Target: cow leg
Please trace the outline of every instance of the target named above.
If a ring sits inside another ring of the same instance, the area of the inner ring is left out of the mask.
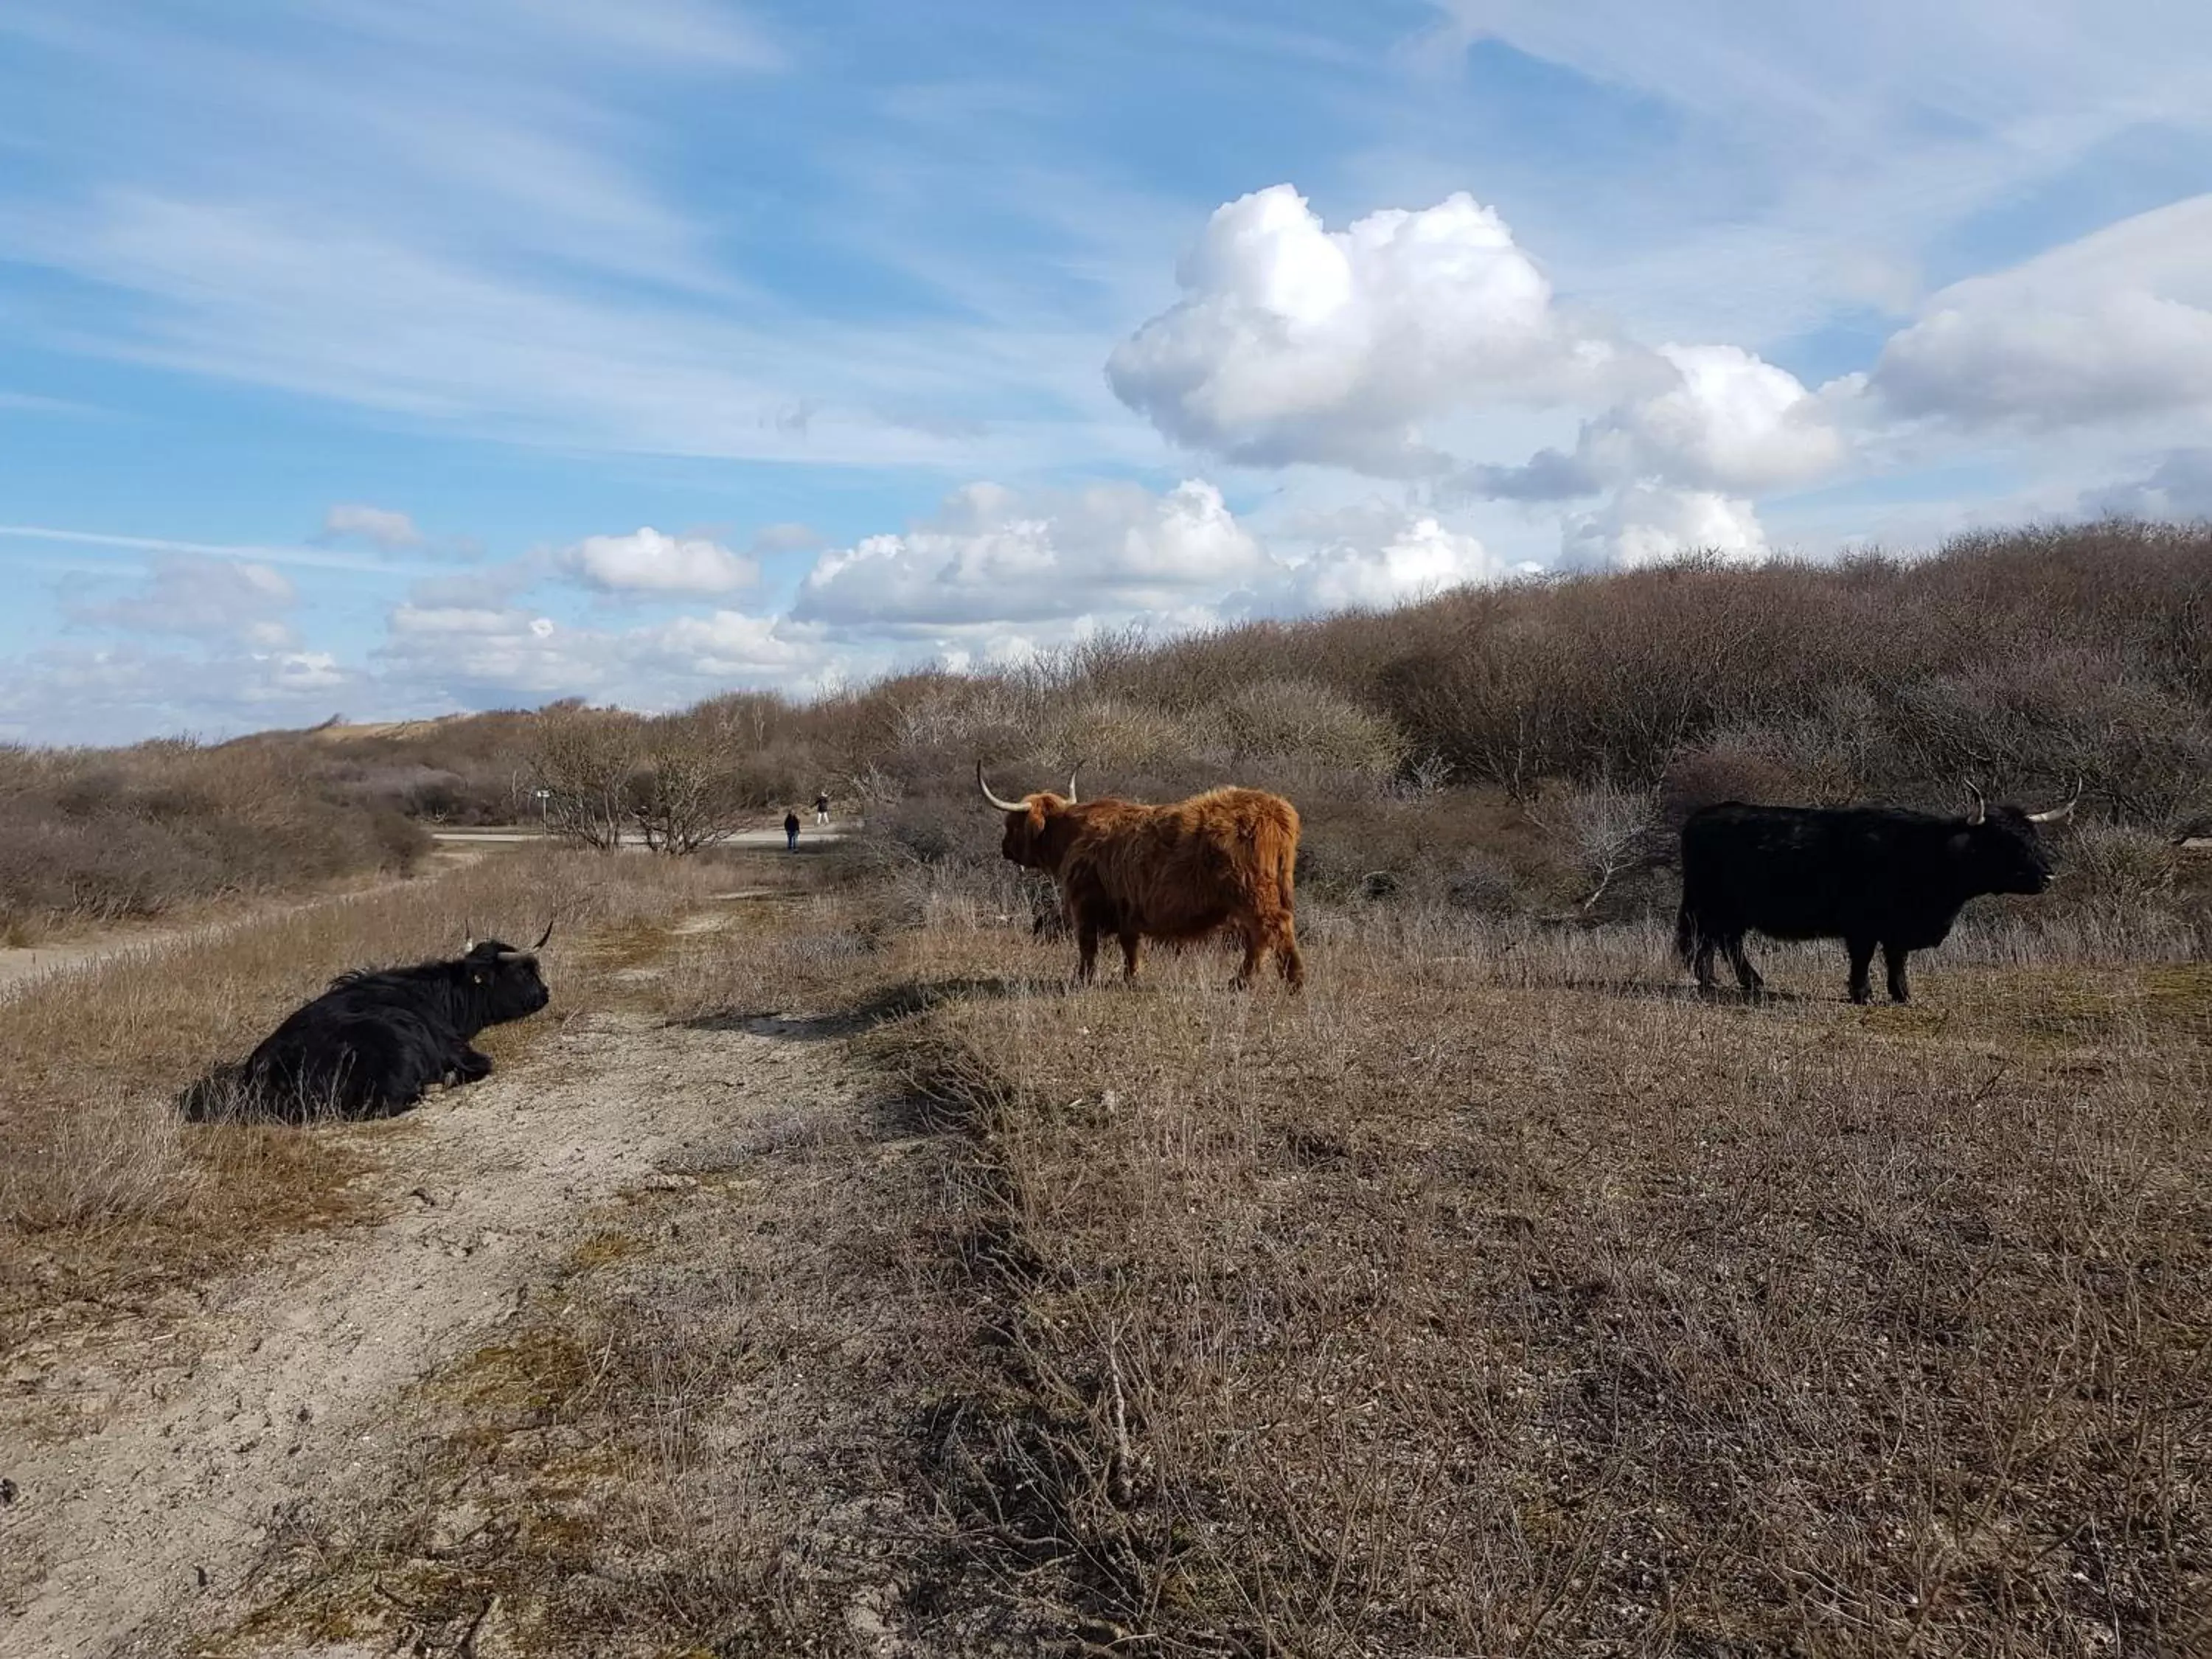
[[[1888,995],[1893,1003],[1905,1004],[1910,1002],[1910,992],[1907,979],[1908,949],[1885,943],[1883,949]]]
[[[1846,940],[1850,957],[1849,993],[1850,1000],[1857,1005],[1871,1002],[1869,969],[1877,942],[1871,939],[1853,937]]]
[[[1726,940],[1725,946],[1730,964],[1736,975],[1742,996],[1754,1000],[1763,993],[1765,982],[1750,962],[1745,950],[1743,935],[1736,933]]]
[[[1713,965],[1718,942],[1710,936],[1701,936],[1697,944],[1692,963],[1697,983],[1701,993],[1710,994],[1716,989],[1717,981]]]
[[[1285,921],[1279,929],[1273,943],[1278,969],[1285,985],[1292,991],[1301,989],[1305,980],[1302,957],[1291,922]]]
[[[1255,925],[1238,929],[1245,945],[1244,957],[1231,984],[1232,989],[1242,990],[1249,988],[1258,969],[1267,952],[1267,935]]]
[[[1086,920],[1079,926],[1078,935],[1079,956],[1077,979],[1079,983],[1089,983],[1093,977],[1100,931],[1097,926]]]
[[[452,1068],[459,1083],[466,1084],[477,1082],[489,1075],[494,1068],[492,1061],[488,1057],[467,1044],[463,1044]]]
[[[1141,946],[1141,936],[1137,933],[1123,929],[1118,935],[1125,965],[1124,981],[1133,981],[1137,975]]]

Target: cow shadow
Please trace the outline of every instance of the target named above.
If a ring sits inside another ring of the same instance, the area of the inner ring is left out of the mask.
[[[1559,989],[1626,1000],[1661,1001],[1715,1006],[1753,1006],[1808,1004],[1826,999],[1810,997],[1796,992],[1768,987],[1749,995],[1734,988],[1703,989],[1692,984],[1666,983],[1624,976],[1569,976],[1555,982]]]
[[[957,976],[945,979],[909,981],[883,988],[851,1006],[814,1015],[792,1015],[775,1011],[721,1013],[678,1022],[682,1029],[710,1031],[742,1031],[750,1035],[802,1042],[831,1041],[848,1038],[956,1000],[996,1000],[1034,994],[1051,981],[997,976]]]

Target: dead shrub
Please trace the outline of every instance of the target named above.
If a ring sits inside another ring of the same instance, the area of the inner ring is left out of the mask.
[[[1375,778],[1394,775],[1406,757],[1406,743],[1387,717],[1366,708],[1332,687],[1310,680],[1270,679],[1244,687],[1200,714],[1199,728],[1219,732],[1218,743],[1233,760],[1261,759],[1279,764],[1319,768]]]

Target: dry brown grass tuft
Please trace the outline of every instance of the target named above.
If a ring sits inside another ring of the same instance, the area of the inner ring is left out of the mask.
[[[1756,1007],[1688,998],[1654,929],[1552,933],[1431,921],[1423,936],[1311,915],[1315,985],[1303,1000],[1224,993],[1224,963],[1193,952],[1135,991],[964,996],[896,1034],[903,1063],[975,1128],[978,1179],[997,1216],[971,1259],[998,1334],[965,1379],[984,1409],[946,1492],[1014,1573],[1053,1572],[1097,1628],[1182,1650],[1297,1653],[2183,1653],[2212,1640],[2212,972],[2201,964],[2061,966],[2005,944],[2002,925],[1923,969],[1923,1006],[1854,1010],[1827,952],[1771,952],[1780,999]],[[1054,958],[1002,939],[945,932],[896,948],[972,980],[982,958],[1043,967]]]

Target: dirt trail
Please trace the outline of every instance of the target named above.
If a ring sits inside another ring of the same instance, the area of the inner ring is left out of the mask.
[[[16,1501],[0,1513],[0,1603],[15,1612],[0,1632],[4,1659],[161,1653],[238,1615],[240,1583],[289,1504],[379,1486],[409,1443],[401,1395],[423,1376],[491,1341],[590,1229],[596,1203],[678,1178],[656,1175],[755,1123],[785,1127],[845,1110],[867,1084],[840,1042],[796,1044],[738,1030],[677,1030],[619,1006],[582,1012],[483,1085],[437,1097],[405,1119],[344,1131],[375,1150],[383,1221],[312,1237],[211,1298],[187,1361],[162,1365],[156,1344],[112,1364],[123,1376],[98,1431],[10,1455]]]

